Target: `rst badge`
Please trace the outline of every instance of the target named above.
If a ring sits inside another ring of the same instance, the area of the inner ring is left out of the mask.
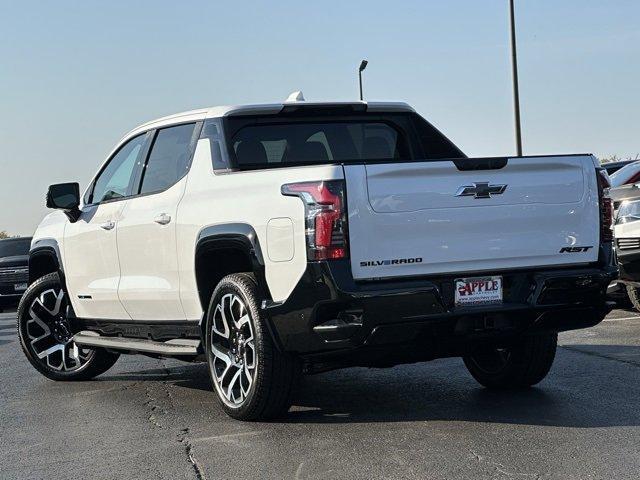
[[[564,247],[560,249],[559,253],[579,253],[586,252],[590,249],[594,247],[592,246],[578,246],[576,247]]]

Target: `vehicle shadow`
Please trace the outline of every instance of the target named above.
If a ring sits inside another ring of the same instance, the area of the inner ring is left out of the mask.
[[[143,370],[112,374],[109,373],[102,375],[95,380],[100,381],[131,381],[135,382],[152,381],[157,381],[168,382],[178,386],[190,389],[208,391],[212,391],[212,387],[207,367],[205,363],[190,363],[182,365],[165,368],[155,368]]]
[[[406,365],[387,369],[354,368],[303,377],[295,394],[292,410],[277,423],[357,423],[434,421],[475,422],[585,428],[640,425],[640,347],[617,345],[569,345],[567,351],[561,349],[551,374],[537,387],[515,391],[493,391],[480,387],[466,371],[460,359],[445,359],[423,364]],[[206,364],[193,364],[173,368],[134,372],[101,378],[118,381],[127,380],[136,381],[155,380],[169,382],[178,387],[208,391],[212,390]],[[579,362],[574,357],[583,353],[597,357]],[[603,364],[619,357],[623,363]]]

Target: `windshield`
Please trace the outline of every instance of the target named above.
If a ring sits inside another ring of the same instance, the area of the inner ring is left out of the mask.
[[[627,183],[640,171],[640,162],[634,162],[623,167],[610,175],[611,187],[618,187]]]
[[[329,163],[354,163],[374,161],[400,161],[424,159],[463,158],[464,154],[443,135],[416,114],[363,114],[331,117],[303,117],[289,118],[281,116],[232,118],[228,120],[230,128],[230,153],[235,159],[236,166],[240,168],[262,168]]]
[[[0,257],[6,257],[15,256],[28,255],[30,248],[31,238],[20,238],[18,239],[8,239],[0,241]]]
[[[620,206],[617,213],[616,220],[615,224],[620,224],[629,223],[635,221],[640,220],[640,201],[624,201]]]

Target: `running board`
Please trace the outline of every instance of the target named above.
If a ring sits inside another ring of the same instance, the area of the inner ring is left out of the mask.
[[[177,339],[161,342],[144,339],[119,337],[107,337],[98,335],[94,332],[85,331],[75,334],[72,340],[79,346],[92,347],[100,347],[104,348],[144,354],[153,354],[167,356],[195,356],[199,354],[198,349],[200,345],[200,340],[184,339]]]

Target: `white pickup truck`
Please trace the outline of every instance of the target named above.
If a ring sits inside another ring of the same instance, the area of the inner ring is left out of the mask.
[[[312,103],[294,101],[276,104],[218,107],[184,113],[149,122],[128,133],[116,146],[81,197],[77,183],[51,185],[46,204],[55,209],[36,230],[30,253],[30,285],[19,306],[18,325],[22,347],[31,364],[44,375],[55,380],[87,379],[106,371],[123,352],[207,362],[218,400],[229,416],[250,420],[276,417],[290,408],[292,387],[299,374],[350,366],[382,367],[460,355],[471,373],[484,386],[498,388],[526,387],[544,379],[554,359],[558,331],[597,325],[610,310],[604,292],[617,270],[612,254],[611,215],[607,176],[593,155],[469,158],[405,103]]]

